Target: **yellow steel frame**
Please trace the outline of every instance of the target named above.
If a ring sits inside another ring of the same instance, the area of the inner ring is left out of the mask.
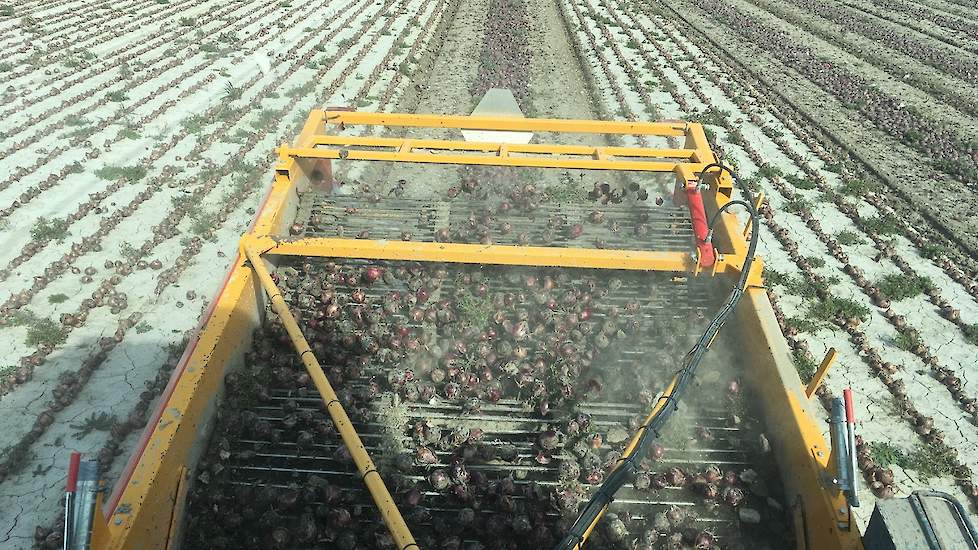
[[[93,549],[168,548],[178,544],[182,492],[187,491],[179,473],[194,458],[214,395],[220,391],[224,370],[246,346],[266,304],[280,316],[354,459],[400,549],[417,546],[371,462],[354,431],[264,265],[271,257],[292,255],[370,259],[667,271],[700,275],[696,252],[608,250],[339,239],[286,239],[281,237],[294,214],[298,193],[314,179],[313,172],[331,159],[661,172],[673,172],[680,187],[696,183],[701,170],[715,160],[700,124],[621,122],[369,113],[313,110],[294,145],[281,145],[272,187],[250,231],[241,238],[239,257],[199,332],[185,354],[137,451],[107,502],[103,521],[96,521],[92,539]],[[762,287],[760,259],[752,264],[740,325],[747,343],[758,356],[759,375],[772,382],[760,384],[786,436],[782,449],[774,445],[792,476],[785,482],[799,498],[804,535],[799,537],[799,548],[859,548],[859,539],[842,495],[825,484],[822,474],[829,460],[825,442],[811,418],[800,382],[788,359]],[[685,138],[684,147],[658,149],[577,145],[525,145],[349,136],[326,132],[359,125],[371,125],[565,133],[595,133]],[[743,268],[748,228],[741,227],[734,215],[724,212],[713,231],[718,257],[709,274],[737,274]],[[732,180],[726,174],[705,178],[711,189],[703,195],[710,215],[732,199]]]
[[[283,144],[279,149],[278,172],[291,178],[301,169],[299,161],[341,159],[345,160],[480,165],[673,173],[680,186],[695,184],[701,171],[715,160],[701,125],[683,122],[665,123],[596,121],[427,115],[344,111],[313,111],[304,130],[310,132],[294,146]],[[672,271],[686,271],[698,275],[701,271],[695,251],[639,251],[469,245],[453,243],[400,243],[371,240],[330,239],[275,240],[254,245],[267,254],[472,263],[484,263]],[[382,125],[388,127],[417,127],[584,134],[613,134],[684,138],[684,148],[605,147],[568,144],[509,144],[430,139],[389,138],[327,133],[329,125],[341,131],[356,125]],[[744,238],[721,240],[716,243],[723,248],[709,274],[739,272],[747,252]],[[728,174],[709,177],[717,210],[730,200],[732,185]],[[737,226],[734,214],[724,213],[717,222],[729,230]],[[761,285],[761,262],[755,260],[749,283]],[[269,235],[253,234],[246,236],[249,243]],[[735,233],[717,231],[720,236]]]

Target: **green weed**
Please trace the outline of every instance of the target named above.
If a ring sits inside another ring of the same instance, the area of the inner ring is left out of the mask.
[[[59,304],[65,302],[68,298],[67,294],[59,293],[48,297],[48,302],[52,304]]]
[[[817,186],[815,182],[798,175],[792,174],[785,174],[783,179],[796,188],[806,190],[815,189]]]
[[[817,269],[825,266],[825,259],[821,257],[815,256],[808,256],[806,258],[808,262],[811,267]]]
[[[95,175],[100,178],[110,181],[114,181],[118,179],[123,178],[127,180],[131,183],[135,183],[146,176],[147,172],[146,167],[139,165],[130,166],[108,165],[96,170]]]
[[[711,107],[702,113],[695,114],[690,117],[691,121],[700,123],[706,125],[725,127],[726,119],[731,116],[729,112],[718,109],[714,107]]]
[[[929,259],[936,259],[947,253],[947,249],[944,245],[933,243],[924,243],[919,250],[919,254],[923,257]]]
[[[780,285],[784,285],[785,281],[791,277],[785,274],[767,266],[764,266],[763,272],[763,276],[768,286]]]
[[[835,237],[838,242],[843,245],[856,245],[865,244],[867,241],[861,237],[858,233],[850,230],[843,230],[836,234]]]
[[[758,168],[757,175],[763,179],[770,179],[777,176],[783,176],[783,171],[779,168],[771,164],[765,164]]]
[[[892,215],[887,214],[871,218],[862,218],[858,221],[861,228],[868,232],[873,232],[882,235],[896,234],[900,228],[899,220]]]
[[[828,162],[824,164],[824,169],[830,172],[837,173],[842,173],[844,166],[843,162]]]
[[[933,288],[933,284],[927,277],[921,276],[908,276],[901,274],[893,274],[885,276],[878,281],[876,285],[885,296],[891,300],[897,301],[912,297],[917,296]]]
[[[30,347],[39,347],[45,345],[53,347],[61,343],[67,338],[67,334],[63,331],[59,323],[51,319],[39,316],[28,310],[19,310],[11,318],[11,324],[17,326],[27,326],[27,335],[25,339],[25,344]]]
[[[208,212],[201,211],[192,216],[192,223],[190,229],[195,235],[204,235],[214,227],[217,223],[217,214]]]
[[[811,202],[799,196],[797,196],[786,202],[784,206],[784,210],[793,213],[797,213],[811,210],[812,206]]]
[[[142,251],[127,241],[125,241],[119,244],[119,250],[121,255],[128,260],[135,261],[142,257]]]
[[[899,334],[893,338],[893,343],[899,348],[905,351],[910,351],[923,343],[918,333],[915,330],[911,329]]]
[[[52,319],[44,318],[39,318],[27,328],[27,339],[23,342],[30,347],[35,347],[48,346],[53,347],[65,341],[68,336],[61,328],[60,324]]]
[[[487,297],[479,297],[471,293],[467,293],[460,296],[457,304],[459,315],[461,320],[476,328],[482,329],[488,325],[493,310],[491,300]]]
[[[808,310],[809,316],[814,319],[825,322],[830,322],[839,317],[846,319],[851,318],[858,318],[864,321],[869,317],[870,311],[868,307],[854,300],[828,295],[823,298],[810,304]]]
[[[109,92],[106,96],[109,101],[118,102],[125,101],[129,99],[125,91],[121,90],[117,90],[115,91]]]
[[[978,345],[978,323],[973,324],[961,324],[961,330],[963,335],[968,342],[974,345]]]
[[[869,443],[869,450],[870,456],[877,465],[886,468],[892,465],[905,466],[907,458],[903,450],[889,442],[881,442],[873,442]]]
[[[69,223],[65,220],[59,219],[49,219],[42,216],[37,219],[31,231],[31,236],[33,240],[40,241],[49,241],[62,242],[69,234],[67,228]]]
[[[181,125],[187,132],[195,134],[202,132],[205,122],[204,118],[200,115],[193,115],[181,121]]]
[[[224,98],[229,102],[240,100],[243,94],[243,90],[234,86],[232,82],[229,81],[225,83],[225,87]]]
[[[869,189],[869,185],[866,181],[859,179],[845,179],[839,187],[839,192],[845,195],[854,196],[863,196]]]
[[[813,333],[819,329],[819,325],[811,320],[799,317],[789,317],[784,320],[787,327],[793,328],[799,332]]]

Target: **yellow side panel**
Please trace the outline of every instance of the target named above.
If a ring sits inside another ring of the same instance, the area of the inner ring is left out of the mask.
[[[107,549],[127,548],[134,549],[166,548],[178,492],[181,468],[196,462],[195,456],[206,442],[205,412],[216,403],[221,390],[225,368],[234,361],[238,361],[250,345],[252,331],[259,323],[256,285],[251,272],[242,262],[233,271],[193,352],[177,378],[171,381],[172,392],[160,409],[162,414],[153,427],[145,447],[126,484],[110,498],[105,523],[96,518],[92,541],[92,548]]]
[[[812,415],[812,403],[805,398],[803,388],[765,291],[760,288],[751,288],[737,307],[737,326],[751,387],[759,398],[765,432],[779,465],[785,488],[786,509],[793,511],[799,506],[804,517],[802,532],[797,533],[800,548],[814,549],[862,549],[857,527],[852,521],[852,531],[839,529],[839,524],[850,524],[849,509],[843,496],[819,476],[828,461],[830,449]]]
[[[172,521],[177,527],[172,531],[178,535],[183,518],[173,517],[177,506],[180,469],[185,466],[192,471],[198,454],[207,441],[207,421],[212,417],[211,408],[220,400],[225,369],[250,347],[252,331],[258,326],[265,307],[262,291],[243,255],[239,254],[202,329],[189,357],[185,356],[164,395],[168,395],[158,408],[159,419],[152,426],[141,453],[138,448],[108,502],[104,517],[96,517],[91,548],[102,550],[123,548],[132,549],[166,548]],[[278,233],[291,223],[297,200],[296,190],[289,178],[279,170],[250,231]],[[307,136],[321,127],[321,110],[318,121],[314,112],[304,131]],[[297,180],[301,175],[291,160],[284,170],[286,174],[295,169]]]

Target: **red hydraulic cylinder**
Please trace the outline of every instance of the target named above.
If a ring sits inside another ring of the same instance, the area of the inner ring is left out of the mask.
[[[708,225],[704,205],[700,191],[695,183],[690,183],[685,186],[686,201],[689,211],[697,247],[699,254],[699,265],[702,267],[711,267],[715,262],[715,254],[712,242],[707,242],[708,230]]]

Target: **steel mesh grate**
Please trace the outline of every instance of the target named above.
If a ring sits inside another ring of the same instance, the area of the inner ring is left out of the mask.
[[[335,388],[351,397],[346,407],[363,442],[380,467],[414,535],[421,540],[444,540],[461,508],[472,508],[478,527],[462,530],[464,541],[491,540],[491,533],[483,532],[499,517],[520,513],[530,515],[534,524],[558,533],[567,518],[553,502],[568,486],[559,474],[563,462],[573,462],[578,451],[567,438],[542,461],[537,440],[541,432],[567,416],[567,405],[547,416],[519,395],[525,389],[512,389],[497,402],[442,399],[441,395],[403,400],[392,432],[390,410],[382,403],[393,396],[389,382],[419,365],[408,358],[392,363],[372,360],[353,369],[348,362],[336,361],[336,349],[312,346]],[[341,302],[339,319],[352,318],[352,309],[369,307],[386,325],[440,338],[455,338],[459,334],[409,317],[403,308],[384,310],[385,297],[415,289],[414,283],[441,269],[441,283],[431,289],[428,306],[441,308],[469,292],[482,279],[491,287],[491,295],[521,297],[527,309],[540,309],[539,286],[527,288],[526,276],[557,276],[561,288],[586,287],[602,297],[589,322],[601,326],[616,308],[615,322],[624,325],[634,320],[641,329],[624,337],[618,349],[604,353],[599,369],[606,392],[629,391],[634,373],[641,373],[643,384],[662,389],[679,360],[662,348],[662,341],[680,342],[675,337],[703,325],[715,304],[711,290],[716,279],[684,277],[669,273],[467,265],[447,265],[312,258],[294,258],[278,267],[274,276],[311,340],[320,328],[315,327],[324,279],[308,274],[331,273],[338,289],[362,291],[361,299]],[[257,488],[270,487],[282,492],[305,491],[299,505],[284,508],[273,502],[260,508],[294,530],[303,515],[322,512],[322,532],[329,530],[330,510],[340,507],[351,512],[358,529],[373,529],[376,542],[365,547],[386,548],[385,529],[353,465],[343,455],[337,433],[318,433],[302,441],[301,431],[313,432],[317,422],[326,417],[316,390],[275,383],[278,369],[300,369],[288,342],[274,336],[273,365],[259,360],[250,371],[272,382],[259,398],[231,414],[240,423],[244,409],[253,415],[244,423],[265,422],[269,429],[260,437],[247,427],[218,428],[203,466],[210,487],[198,490],[190,508],[199,510],[213,492],[248,508]],[[715,396],[699,396],[700,408],[680,411],[673,422],[675,433],[664,435],[664,455],[651,466],[656,473],[676,466],[691,476],[711,465],[738,472],[750,468],[766,473],[772,467],[758,452],[759,427],[746,410],[725,411],[723,389]],[[620,491],[611,510],[633,525],[652,525],[667,513],[678,509],[691,518],[682,522],[682,530],[711,533],[724,548],[752,538],[732,507],[706,501],[688,488],[667,486],[654,491],[636,489],[630,485]],[[490,457],[505,453],[505,459],[465,460],[466,471],[493,484],[512,475],[514,491],[504,499],[492,493],[497,485],[488,486],[480,504],[446,491],[433,490],[426,477],[433,469],[450,469],[462,446],[494,447]],[[649,410],[639,402],[604,399],[583,400],[572,409],[588,414],[597,433],[610,434],[617,429],[618,440],[598,447],[601,456],[622,446],[635,422]],[[477,428],[483,432],[479,440],[440,449],[433,445],[435,463],[416,463],[412,427],[421,421],[449,430]],[[327,503],[307,490],[313,478],[323,479],[341,495]],[[364,284],[362,278],[369,266],[397,275]],[[405,504],[407,489],[421,492],[423,507]],[[198,537],[212,510],[193,521],[189,531]],[[596,486],[587,479],[577,486],[586,493]],[[725,387],[723,381],[713,379],[709,388]],[[191,538],[187,547],[200,547],[199,538]],[[708,440],[692,436],[701,430],[709,434]],[[246,491],[247,497],[233,496],[236,489]],[[214,458],[215,445],[224,452]],[[604,548],[598,537],[593,547]],[[328,542],[343,547],[337,538]]]
[[[332,237],[401,240],[406,234],[411,240],[429,242],[436,240],[439,229],[449,229],[452,242],[480,242],[487,233],[490,243],[508,245],[527,244],[560,247],[591,247],[659,251],[686,251],[692,248],[694,240],[688,213],[685,209],[671,206],[657,206],[653,203],[624,205],[541,204],[531,213],[512,211],[499,213],[498,202],[468,199],[442,202],[401,198],[396,201],[384,200],[373,202],[357,197],[307,193],[302,198],[298,219],[304,220],[301,235],[308,237]],[[582,225],[580,236],[572,237],[574,224]],[[597,211],[603,219],[597,224],[590,217]],[[492,214],[489,223],[484,223],[487,212]]]
[[[564,448],[552,464],[542,465],[534,463],[533,441],[537,433],[536,427],[553,421],[535,414],[523,412],[517,403],[505,400],[496,405],[484,405],[480,414],[473,415],[454,405],[433,405],[412,403],[407,405],[409,423],[421,421],[449,424],[459,419],[480,426],[483,431],[481,444],[498,446],[507,444],[516,447],[516,460],[467,465],[467,470],[483,472],[492,480],[519,472],[516,487],[523,490],[531,483],[553,487],[559,485],[558,460],[573,459]],[[285,488],[294,483],[302,483],[308,475],[321,476],[344,487],[347,503],[372,508],[370,499],[351,466],[334,458],[339,442],[320,444],[299,449],[294,441],[261,441],[243,438],[233,442],[232,451],[239,457],[230,467],[235,473],[235,484],[268,485]],[[686,426],[704,427],[720,434],[709,445],[667,446],[664,455],[656,464],[657,468],[681,467],[687,470],[702,469],[709,465],[744,468],[751,467],[751,457],[746,440],[756,435],[741,428],[729,426],[729,416],[718,411],[715,415],[687,415],[679,420]],[[708,529],[722,538],[737,537],[738,528],[734,511],[725,507],[708,507],[684,489],[668,487],[653,493],[636,491],[629,483],[617,495],[613,511],[626,512],[636,521],[650,518],[672,506],[696,509],[696,520],[690,523],[695,528]],[[290,401],[299,403],[299,409],[319,413],[321,409],[319,397],[285,390],[273,391],[271,402],[252,410],[281,430],[282,403]],[[644,412],[637,405],[598,403],[582,407],[602,429],[626,425],[629,417]],[[460,504],[440,492],[424,491],[426,508],[434,514],[456,514]],[[372,456],[382,457],[380,426],[377,422],[365,422],[355,425]],[[424,468],[419,466],[402,474],[405,480],[425,484]],[[449,467],[450,452],[436,451],[441,461],[429,467]],[[431,527],[431,522],[415,522],[411,527],[419,532]],[[531,498],[517,493],[513,497],[516,501]],[[405,431],[403,442],[409,447],[411,439]],[[555,511],[552,515],[556,522],[558,515]],[[487,509],[481,513],[497,513]]]

